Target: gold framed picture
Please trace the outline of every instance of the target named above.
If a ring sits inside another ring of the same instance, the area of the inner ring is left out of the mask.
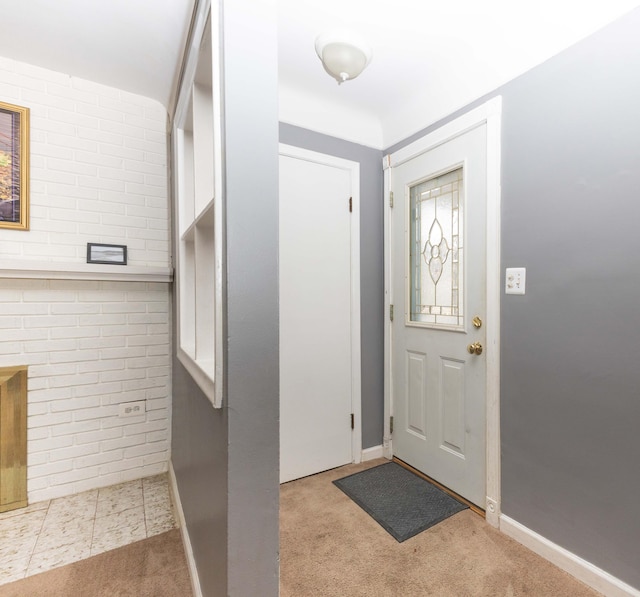
[[[29,109],[11,104],[0,102],[0,228],[29,230]]]

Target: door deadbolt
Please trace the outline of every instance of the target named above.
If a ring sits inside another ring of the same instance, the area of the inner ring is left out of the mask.
[[[467,349],[470,354],[480,355],[483,351],[483,347],[481,343],[479,342],[475,342],[469,345],[468,344]]]
[[[472,321],[474,327],[477,329],[481,328],[482,324],[482,321],[480,317],[479,316],[475,316]]]

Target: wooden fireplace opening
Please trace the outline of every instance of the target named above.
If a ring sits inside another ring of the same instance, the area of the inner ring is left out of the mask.
[[[0,367],[0,512],[27,506],[27,366]]]

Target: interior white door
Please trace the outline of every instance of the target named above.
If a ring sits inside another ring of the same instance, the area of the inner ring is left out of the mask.
[[[349,208],[351,177],[349,170],[306,159],[280,155],[280,400],[280,481],[285,482],[352,462],[352,433],[350,420],[352,411],[351,269],[351,228]]]
[[[480,507],[485,508],[486,378],[486,351],[483,352],[486,302],[486,123],[392,168],[391,187],[394,193],[394,205],[390,215],[392,300],[395,312],[392,327],[392,387],[394,420],[393,451],[395,455]]]

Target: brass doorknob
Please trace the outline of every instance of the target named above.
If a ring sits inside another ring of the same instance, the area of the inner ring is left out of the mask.
[[[478,355],[482,354],[483,350],[483,348],[480,342],[475,342],[469,345],[468,344],[467,349],[470,354],[474,354]]]

